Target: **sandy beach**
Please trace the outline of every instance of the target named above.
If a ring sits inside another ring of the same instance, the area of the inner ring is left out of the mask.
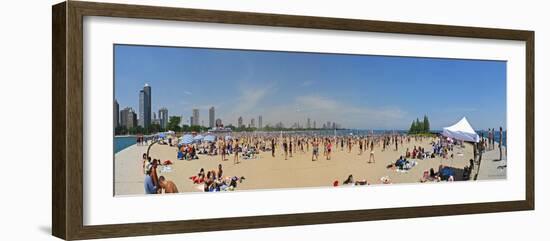
[[[381,177],[389,177],[394,185],[401,183],[418,183],[424,172],[431,168],[438,169],[439,165],[449,166],[455,168],[455,181],[462,180],[462,169],[469,164],[469,160],[473,157],[473,149],[471,145],[466,143],[463,149],[455,147],[451,153],[455,157],[446,159],[439,157],[424,159],[409,159],[417,162],[416,166],[405,172],[386,168],[390,163],[394,162],[409,149],[420,146],[431,151],[431,139],[417,140],[411,139],[410,143],[404,142],[396,152],[393,146],[387,147],[384,152],[381,146],[374,145],[376,163],[368,163],[369,151],[359,155],[359,146],[355,145],[350,153],[345,146],[343,151],[339,146],[333,151],[332,160],[326,160],[321,150],[318,161],[311,161],[311,151],[303,153],[299,150],[285,161],[283,151],[278,147],[275,158],[271,156],[271,152],[262,152],[254,159],[241,159],[239,164],[233,164],[233,155],[229,155],[226,161],[222,161],[220,156],[199,155],[199,160],[176,160],[177,148],[166,145],[153,145],[150,152],[151,157],[162,161],[170,160],[174,163],[169,171],[164,172],[163,167],[159,167],[157,175],[164,176],[175,183],[180,192],[202,192],[202,185],[195,184],[188,178],[197,174],[201,168],[207,170],[217,170],[218,165],[222,164],[225,176],[244,176],[245,180],[237,186],[237,190],[292,188],[317,187],[332,187],[333,181],[338,180],[340,184],[351,174],[355,180],[365,180],[372,185],[382,184]],[[141,155],[146,152],[147,146],[133,145],[115,154],[115,195],[137,195],[144,194],[144,178]],[[494,162],[494,158],[498,158],[498,149],[484,152],[478,180],[491,179],[506,179],[506,170],[499,166],[505,165],[505,161]]]

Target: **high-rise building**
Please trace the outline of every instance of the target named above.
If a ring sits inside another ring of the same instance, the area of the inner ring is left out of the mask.
[[[190,116],[190,122],[189,120],[190,126],[194,125],[194,120],[193,116]]]
[[[165,129],[167,128],[168,118],[168,110],[166,108],[162,108],[158,110],[158,115],[161,128]]]
[[[236,127],[243,127],[243,119],[241,115],[238,119],[238,126]]]
[[[200,125],[199,113],[199,109],[193,109],[192,112],[193,122],[191,123],[192,127],[194,125]]]
[[[313,129],[316,129],[316,121],[313,121]]]
[[[259,115],[258,120],[258,128],[261,128],[259,129],[263,128],[263,119],[261,115]]]
[[[139,125],[140,125],[145,128],[149,127],[151,123],[151,116],[152,112],[151,107],[151,87],[147,84],[146,83],[144,87],[141,91],[140,89],[139,98]]]
[[[223,127],[223,125],[222,120],[218,118],[217,120],[216,118],[215,125],[217,127]]]
[[[311,128],[311,122],[310,118],[307,118],[307,121],[306,128],[309,129]]]
[[[211,128],[215,127],[215,109],[213,105],[209,110],[209,127]]]
[[[125,127],[127,127],[128,120],[127,116],[128,118],[128,113],[129,107],[125,108],[119,111],[120,121],[120,126]]]
[[[120,111],[120,126],[123,126],[129,129],[137,126],[137,116],[133,109],[131,107],[127,107]]]
[[[114,106],[113,119],[114,117],[113,124],[114,128],[116,128],[120,125],[119,114],[120,110],[119,109],[119,105],[116,99],[114,101]]]
[[[250,128],[254,128],[255,126],[255,119],[253,118],[251,118],[249,126]]]
[[[327,121],[326,126],[327,129],[330,129],[331,127],[331,122],[329,121]]]

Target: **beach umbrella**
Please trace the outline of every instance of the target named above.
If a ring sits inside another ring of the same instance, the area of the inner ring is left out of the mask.
[[[181,139],[179,143],[180,145],[183,144],[189,144],[193,143],[194,140],[192,135],[187,134],[185,135],[181,138]]]
[[[212,135],[209,135],[205,136],[203,140],[207,142],[214,142],[216,138],[216,137]]]
[[[204,136],[200,135],[198,135],[194,137],[193,140],[199,142],[203,140],[204,138]]]
[[[157,136],[160,138],[165,138],[165,134],[163,133],[161,133]]]

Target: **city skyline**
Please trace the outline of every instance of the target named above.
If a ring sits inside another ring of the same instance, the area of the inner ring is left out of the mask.
[[[434,129],[441,129],[466,115],[477,130],[506,124],[506,63],[502,61],[487,61],[377,56],[232,50],[115,45],[115,96],[121,106],[135,107],[136,103],[131,102],[129,96],[145,83],[150,83],[155,89],[155,97],[152,101],[152,108],[168,107],[173,116],[183,116],[182,124],[191,124],[187,120],[195,114],[193,110],[198,110],[195,122],[201,125],[210,126],[212,121],[218,118],[225,124],[239,125],[238,117],[242,116],[246,125],[254,118],[264,117],[261,124],[275,126],[281,122],[287,128],[299,122],[302,126],[332,125],[338,122],[343,128],[362,129],[408,129],[412,120],[427,114]],[[200,121],[200,112],[209,113],[208,122]],[[215,108],[215,118],[210,118],[209,108]],[[456,92],[462,95],[451,98]]]

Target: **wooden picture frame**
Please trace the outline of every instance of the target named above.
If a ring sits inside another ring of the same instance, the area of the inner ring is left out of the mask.
[[[52,63],[52,100],[53,108],[52,119],[52,232],[54,236],[67,240],[165,234],[223,230],[274,227],[406,218],[529,210],[534,210],[534,126],[534,32],[530,31],[422,24],[333,18],[222,11],[87,2],[69,1],[52,6]],[[242,217],[144,223],[86,226],[83,223],[83,64],[83,16],[104,16],[120,18],[133,18],[269,26],[407,34],[525,41],[526,79],[526,151],[525,200],[483,203],[362,210]]]

